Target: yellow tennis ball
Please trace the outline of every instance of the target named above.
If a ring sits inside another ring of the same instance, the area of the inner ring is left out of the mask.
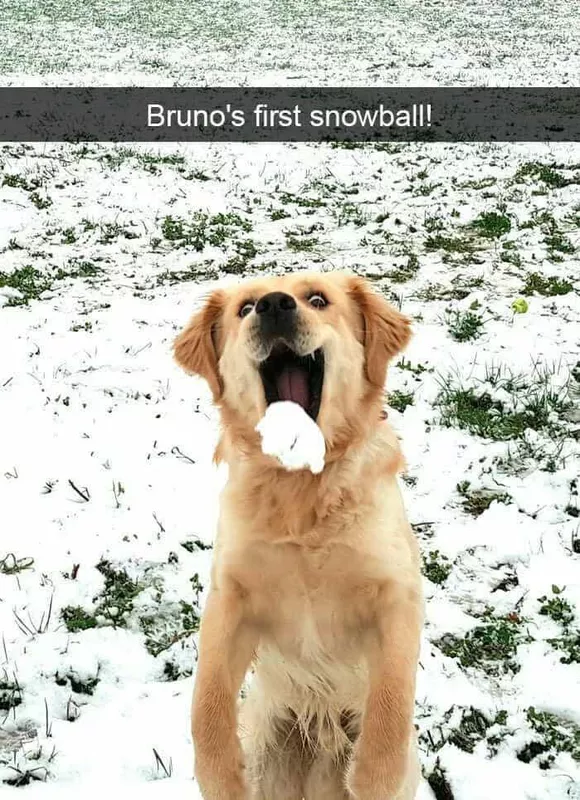
[[[528,305],[527,301],[523,298],[518,298],[512,302],[511,307],[514,313],[521,314],[528,312]]]

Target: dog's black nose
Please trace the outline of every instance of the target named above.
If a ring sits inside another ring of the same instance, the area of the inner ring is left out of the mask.
[[[296,307],[296,302],[292,296],[282,292],[271,292],[261,298],[257,303],[254,310],[258,314],[266,314],[276,316],[284,315],[295,311]]]
[[[295,300],[291,295],[281,292],[271,292],[260,298],[255,307],[255,312],[259,316],[261,332],[267,337],[280,336],[286,338],[291,337],[296,331],[296,313],[297,305]]]

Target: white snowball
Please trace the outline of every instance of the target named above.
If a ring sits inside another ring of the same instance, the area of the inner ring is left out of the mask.
[[[314,475],[323,471],[325,456],[325,443],[323,435],[317,424],[298,404],[288,401],[280,401],[269,405],[264,416],[255,428],[262,435],[262,450],[264,454],[274,456],[288,470],[309,469]]]

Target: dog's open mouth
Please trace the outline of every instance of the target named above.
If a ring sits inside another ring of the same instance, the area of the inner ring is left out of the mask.
[[[264,388],[267,405],[279,401],[290,401],[299,405],[316,421],[320,408],[324,376],[324,356],[321,348],[306,356],[299,356],[284,344],[275,348],[267,359],[261,363],[259,369]]]

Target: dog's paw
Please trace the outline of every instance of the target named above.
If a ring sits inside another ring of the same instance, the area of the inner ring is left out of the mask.
[[[273,456],[288,470],[309,469],[314,475],[323,471],[325,457],[325,443],[323,435],[317,424],[298,404],[288,401],[281,401],[270,404],[264,416],[256,428],[262,438],[262,450],[266,455]]]

